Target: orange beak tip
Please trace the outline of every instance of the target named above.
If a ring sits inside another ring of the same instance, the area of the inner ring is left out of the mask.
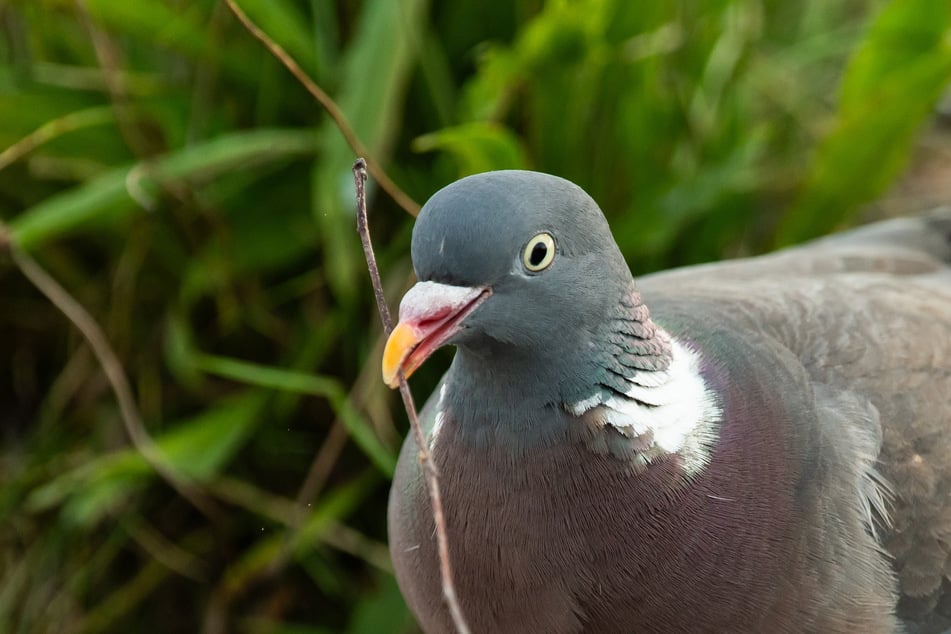
[[[404,322],[400,322],[391,333],[386,342],[382,360],[382,375],[385,384],[394,389],[399,386],[399,371],[403,370],[407,378],[413,371],[402,366],[414,348],[419,342],[419,338],[413,327]]]

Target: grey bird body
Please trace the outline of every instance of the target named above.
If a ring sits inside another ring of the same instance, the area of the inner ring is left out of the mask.
[[[437,194],[423,210],[414,235],[414,262],[421,281],[493,289],[445,340],[460,348],[447,375],[421,414],[440,477],[458,596],[473,632],[940,632],[950,626],[945,572],[951,563],[951,213],[888,223],[759,258],[682,269],[640,278],[636,288],[593,201],[555,177],[504,171],[466,179]],[[390,500],[390,545],[400,587],[425,632],[453,632],[442,596],[431,513],[412,436],[401,452]],[[548,270],[520,272],[507,255],[540,229],[553,235],[559,252]],[[513,238],[464,238],[488,215]],[[501,266],[470,261],[481,258],[507,261]],[[589,227],[581,242],[574,242],[579,227]]]

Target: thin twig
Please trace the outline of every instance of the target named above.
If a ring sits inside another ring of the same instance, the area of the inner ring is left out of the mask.
[[[149,465],[181,495],[209,518],[214,518],[217,513],[212,503],[200,494],[191,483],[186,481],[176,473],[146,430],[121,363],[101,328],[92,316],[29,255],[12,240],[4,227],[0,226],[0,247],[5,247],[21,272],[84,336],[100,364],[110,384],[118,402],[121,418],[132,443]]]
[[[119,517],[116,518],[137,544],[145,550],[149,557],[182,576],[203,584],[208,582],[207,566],[194,555],[180,545],[169,540],[147,522],[127,521]]]
[[[346,428],[338,417],[332,425],[325,439],[312,463],[304,482],[301,486],[296,498],[298,515],[294,523],[295,530],[303,526],[306,514],[306,509],[316,499],[326,482],[339,456],[349,437]]]
[[[102,71],[118,130],[133,154],[142,160],[127,174],[126,185],[129,196],[145,210],[154,210],[156,202],[140,187],[144,176],[148,176],[164,191],[183,203],[189,201],[191,193],[186,186],[176,181],[162,178],[157,174],[153,162],[154,156],[163,149],[152,142],[145,129],[142,117],[130,97],[125,74],[121,70],[123,60],[120,48],[105,30],[101,29],[89,11],[86,0],[74,0],[80,18],[87,30]]]
[[[129,147],[136,155],[147,157],[154,154],[138,120],[138,116],[128,94],[123,77],[119,71],[122,56],[119,49],[106,32],[99,28],[89,11],[85,0],[74,0],[80,17],[89,34],[96,56],[103,71],[106,84],[114,111],[118,129]]]
[[[231,10],[248,31],[266,46],[269,50],[294,76],[324,109],[331,118],[347,143],[356,155],[365,157],[369,155],[367,149],[361,142],[351,127],[345,115],[331,97],[318,86],[301,68],[293,58],[278,44],[259,28],[233,0],[225,0]],[[418,214],[420,206],[397,185],[389,177],[376,160],[368,160],[367,169],[380,186],[397,204],[414,217]]]
[[[437,468],[431,458],[418,418],[414,402],[404,375],[401,369],[398,373],[400,391],[419,452],[418,456],[423,469],[431,504],[437,539],[443,595],[458,633],[469,634],[469,629],[458,601],[453,580],[449,554],[448,538],[439,485]],[[380,315],[387,337],[393,331],[393,325],[384,294],[368,228],[365,187],[367,177],[366,162],[362,157],[354,162],[353,171],[357,197],[357,230],[360,236]]]
[[[287,524],[281,552],[274,556],[268,571],[272,575],[276,576],[287,564],[291,559],[293,547],[307,519],[308,510],[321,491],[349,437],[346,429],[338,415],[333,423],[329,432],[313,460],[295,501],[295,510]]]

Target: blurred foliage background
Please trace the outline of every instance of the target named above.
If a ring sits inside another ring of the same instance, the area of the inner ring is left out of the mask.
[[[166,473],[132,444],[110,383],[86,339],[22,274],[7,251],[0,257],[0,479],[0,632],[125,632],[374,633],[415,631],[390,572],[384,527],[388,480],[406,424],[402,408],[379,380],[380,327],[354,227],[353,151],[307,92],[218,0],[0,0],[0,216],[11,241],[33,256],[90,312],[114,348]],[[417,202],[463,174],[518,166],[556,173],[580,183],[601,203],[635,272],[763,251],[859,222],[860,216],[903,214],[951,199],[950,105],[941,100],[951,75],[951,6],[944,0],[707,1],[513,0],[239,0],[239,4],[336,100],[375,161]],[[389,297],[394,304],[411,279],[408,243],[413,219],[371,184],[371,224]],[[413,379],[421,402],[451,353],[442,353]]]

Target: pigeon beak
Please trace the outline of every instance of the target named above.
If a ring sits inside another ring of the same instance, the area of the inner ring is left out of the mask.
[[[456,286],[427,281],[418,283],[406,293],[400,304],[399,321],[387,340],[383,356],[382,371],[384,382],[392,388],[398,387],[400,370],[407,379],[430,355],[460,330],[462,322],[492,294],[489,287],[470,287]]]

